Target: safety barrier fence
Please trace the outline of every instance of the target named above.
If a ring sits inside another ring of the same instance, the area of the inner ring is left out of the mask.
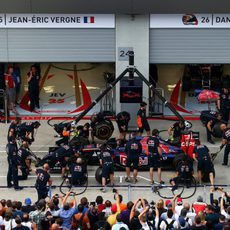
[[[128,185],[118,185],[114,186],[114,188],[120,191],[122,190],[124,195],[124,191],[127,192],[127,199],[130,200],[134,200],[134,193],[136,193],[135,196],[147,198],[146,195],[152,193],[151,198],[155,197],[159,197],[160,198],[156,192],[154,192],[154,187],[161,186],[157,184],[153,186],[149,185],[134,185],[130,184]],[[74,189],[80,189],[86,191],[87,189],[89,193],[92,189],[93,194],[97,188],[98,192],[101,187],[101,185],[95,185],[77,186],[73,186],[72,185],[71,190],[69,185],[53,185],[49,187],[49,195],[51,198],[52,194],[52,193],[55,189],[66,188],[68,189],[65,191],[74,191]],[[202,195],[204,201],[208,203],[209,201],[209,189],[212,185],[191,185],[187,191],[197,188],[197,189],[201,188],[203,190],[199,190],[198,194],[195,193],[194,196]],[[215,184],[215,187],[223,188],[224,190],[230,188],[230,185],[222,184]],[[168,192],[172,195],[171,191],[168,190],[172,188],[172,186],[168,185],[164,185],[159,188],[160,189],[168,189],[167,194]],[[34,189],[37,187],[34,185],[27,185],[23,186],[20,186],[24,189]],[[0,192],[1,190],[2,189],[7,189],[7,186],[0,186]],[[171,197],[162,197],[166,199],[171,199]],[[79,195],[75,192],[72,192],[76,195]],[[84,193],[78,193],[81,195]]]

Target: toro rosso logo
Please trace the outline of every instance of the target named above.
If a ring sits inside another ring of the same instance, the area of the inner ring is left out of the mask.
[[[182,21],[184,25],[198,25],[198,21],[195,15],[193,14],[185,14],[184,16],[183,14]]]

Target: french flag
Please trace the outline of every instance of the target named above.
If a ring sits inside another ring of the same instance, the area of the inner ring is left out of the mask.
[[[94,17],[92,16],[89,17],[85,16],[84,19],[84,23],[94,23]]]

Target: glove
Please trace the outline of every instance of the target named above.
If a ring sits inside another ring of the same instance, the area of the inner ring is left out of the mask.
[[[169,138],[170,141],[173,141],[174,140],[173,135],[170,135]]]
[[[220,150],[222,150],[224,146],[223,143],[220,147]]]

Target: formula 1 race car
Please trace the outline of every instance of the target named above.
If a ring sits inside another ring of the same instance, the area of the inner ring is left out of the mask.
[[[185,154],[191,157],[187,158],[192,160],[193,147],[194,149],[196,139],[199,140],[199,133],[190,131],[182,135],[181,147],[175,146],[169,142],[160,138],[160,146],[162,150],[162,167],[169,169],[175,169],[178,165]],[[117,169],[124,169],[126,164],[127,156],[125,152],[125,147],[118,147],[117,142],[115,138],[112,138],[107,141],[107,145],[111,148],[113,155],[114,163]],[[99,160],[98,156],[100,152],[100,147],[97,145],[87,145],[80,149],[79,150],[82,158],[86,159],[89,165],[99,165]],[[139,158],[139,170],[148,170],[148,156],[149,154],[147,148],[147,141],[148,137],[137,137],[142,145],[142,153]],[[49,149],[49,153],[41,160],[42,164],[49,163],[52,169],[60,169],[61,162],[50,162],[49,156],[57,149],[57,147]]]

